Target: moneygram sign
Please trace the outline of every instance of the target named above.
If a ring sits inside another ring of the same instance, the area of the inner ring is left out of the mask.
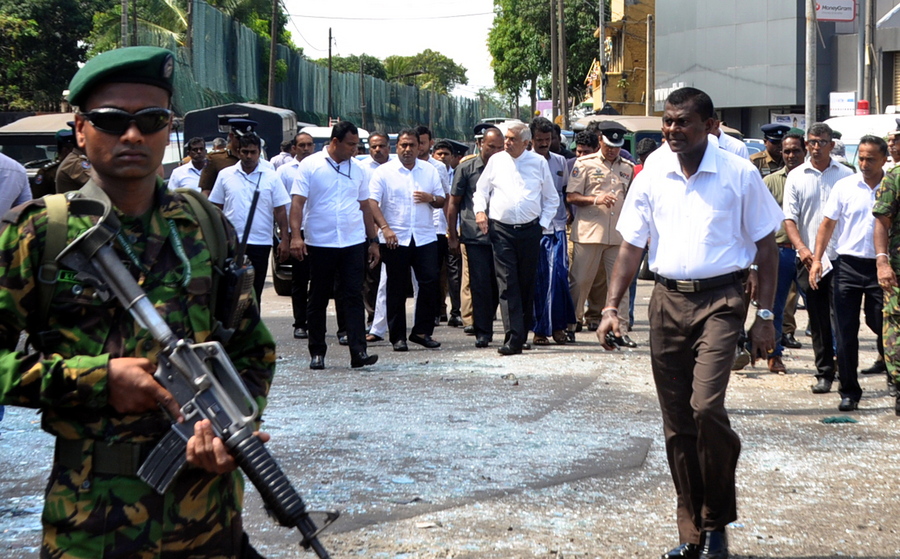
[[[856,14],[856,0],[820,0],[816,2],[816,17],[818,21],[851,22],[855,20]]]

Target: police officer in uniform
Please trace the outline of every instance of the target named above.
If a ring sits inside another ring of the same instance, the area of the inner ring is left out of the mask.
[[[74,144],[72,149],[66,156],[62,158],[55,175],[55,192],[59,193],[63,193],[78,189],[88,182],[90,175],[91,164],[82,148]],[[74,126],[74,121],[69,125]]]
[[[231,128],[228,139],[228,147],[223,151],[219,152],[213,151],[208,154],[208,161],[201,174],[199,181],[199,188],[205,195],[209,195],[221,170],[239,163],[240,159],[237,155],[240,149],[240,137],[254,133],[258,125],[256,121],[240,118],[234,118],[227,121]],[[275,169],[270,163],[261,161],[261,165]]]
[[[764,177],[782,168],[784,164],[781,151],[782,147],[782,140],[791,128],[787,126],[775,123],[772,123],[761,126],[761,130],[764,135],[765,145],[766,149],[750,156],[750,160],[759,170],[762,176]]]
[[[0,403],[40,409],[43,429],[55,437],[56,447],[45,499],[41,556],[80,558],[109,557],[253,557],[241,524],[243,485],[237,465],[206,420],[197,423],[185,449],[188,466],[162,496],[135,474],[148,453],[172,428],[167,413],[180,418],[178,402],[153,377],[162,347],[123,307],[123,302],[95,297],[95,287],[61,265],[46,312],[41,312],[41,256],[51,240],[45,199],[37,199],[4,215],[0,230]],[[156,173],[169,140],[174,54],[158,47],[133,47],[104,52],[85,63],[69,84],[69,103],[76,108],[76,139],[93,164],[92,176],[79,195],[108,202],[122,227],[112,248],[140,283],[147,297],[178,337],[210,342],[216,323],[210,292],[213,270],[208,243],[198,215],[182,194],[168,192]],[[274,370],[275,345],[253,302],[226,347],[251,396],[263,407]],[[70,241],[94,223],[92,218],[69,211],[62,231]],[[24,330],[39,347],[30,354],[16,352],[17,341]],[[226,254],[235,253],[234,228],[219,214],[215,214],[227,231]]]
[[[32,194],[35,199],[45,195],[56,193],[56,177],[58,169],[61,163],[72,151],[75,146],[74,133],[71,129],[62,129],[57,132],[55,137],[57,144],[57,155],[54,160],[40,168],[31,183]]]

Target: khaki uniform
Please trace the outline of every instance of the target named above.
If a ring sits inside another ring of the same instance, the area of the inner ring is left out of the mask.
[[[90,172],[91,165],[86,155],[79,147],[75,147],[72,152],[63,159],[59,166],[56,176],[56,193],[63,193],[79,189],[87,183],[90,178]]]
[[[580,322],[584,319],[584,306],[588,293],[598,277],[602,276],[602,291],[593,305],[603,307],[606,298],[607,278],[612,277],[612,270],[623,238],[615,228],[623,205],[626,191],[634,175],[634,165],[621,157],[610,163],[598,152],[577,159],[568,182],[567,193],[576,193],[591,197],[595,197],[614,191],[620,192],[612,209],[601,205],[573,206],[574,218],[571,228],[573,247],[569,276],[570,293],[575,306],[576,320]],[[627,332],[628,322],[629,297],[627,291],[619,306],[620,329]]]
[[[771,157],[767,149],[750,156],[750,160],[757,168],[763,177],[765,177],[775,172],[784,167],[783,161],[780,162]]]
[[[55,160],[43,166],[31,181],[32,198],[39,198],[45,195],[56,193],[56,175],[61,162],[60,158]]]
[[[241,160],[229,150],[219,152],[213,152],[208,155],[208,162],[201,173],[198,185],[201,191],[208,194],[212,189],[219,172],[223,169],[235,165]]]

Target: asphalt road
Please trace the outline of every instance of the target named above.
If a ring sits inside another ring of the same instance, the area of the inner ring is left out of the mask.
[[[634,339],[642,345],[635,350],[605,353],[591,333],[580,333],[576,345],[541,347],[512,358],[497,355],[496,346],[480,350],[462,330],[441,325],[433,336],[444,345],[435,351],[410,344],[409,353],[394,353],[385,341],[369,347],[380,361],[367,369],[350,369],[347,349],[338,345],[331,331],[325,371],[309,371],[306,343],[291,339],[290,301],[267,289],[263,297],[264,318],[278,341],[279,363],[263,426],[273,437],[268,446],[312,510],[338,508],[343,515],[320,537],[334,557],[465,558],[654,557],[678,543],[674,519],[674,495],[663,448],[660,416],[650,373],[646,313],[650,284],[640,283]],[[863,378],[864,398],[857,413],[839,414],[837,394],[813,396],[810,339],[799,336],[805,347],[786,353],[787,376],[771,374],[759,366],[733,374],[727,405],[744,446],[738,470],[739,518],[729,529],[733,557],[806,558],[832,557],[889,558],[900,556],[898,484],[900,477],[900,429],[882,378]],[[40,431],[39,417],[31,410],[9,408],[0,426],[0,557],[38,557],[42,493],[52,453],[52,439]],[[266,518],[258,495],[249,487],[244,522],[254,544],[267,557],[312,557],[297,548],[298,535]],[[864,331],[860,364],[867,366],[875,356],[873,336]],[[832,416],[851,416],[857,423],[822,423]]]

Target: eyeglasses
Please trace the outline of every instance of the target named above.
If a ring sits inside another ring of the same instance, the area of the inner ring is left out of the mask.
[[[133,114],[116,108],[101,108],[80,114],[98,130],[112,134],[123,135],[130,127],[133,121],[144,135],[158,132],[167,126],[172,116],[172,110],[158,107],[151,107],[140,110]]]
[[[831,143],[831,140],[815,139],[809,139],[805,142],[809,145],[819,147],[823,147]]]

